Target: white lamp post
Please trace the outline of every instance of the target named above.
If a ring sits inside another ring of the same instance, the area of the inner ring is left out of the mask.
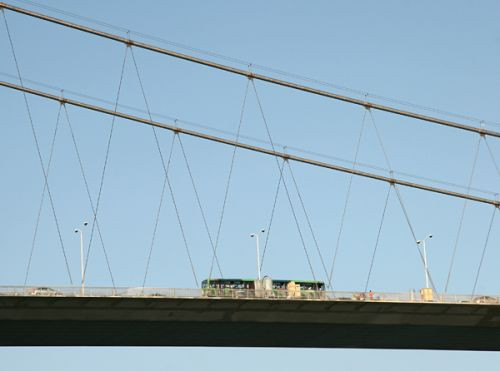
[[[81,294],[83,297],[84,293],[84,281],[85,279],[84,274],[85,276],[84,269],[84,262],[83,241],[83,231],[80,229],[75,229],[74,232],[78,234],[80,234],[80,256],[81,276]],[[88,224],[88,222],[84,222],[83,225],[85,228]]]
[[[429,278],[428,265],[426,251],[426,240],[430,239],[434,236],[431,234],[430,234],[422,240],[418,240],[417,243],[418,244],[422,246],[423,252],[424,264],[425,272],[425,276],[426,288],[429,288]]]
[[[260,231],[251,234],[250,237],[255,237],[256,239],[256,247],[257,267],[258,279],[259,281],[261,280],[261,276],[260,257],[260,253],[259,238],[259,234],[261,233],[265,233],[265,229],[261,229]]]

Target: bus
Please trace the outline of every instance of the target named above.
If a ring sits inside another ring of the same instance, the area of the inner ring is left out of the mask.
[[[201,285],[203,296],[210,297],[256,298],[293,298],[317,299],[325,297],[325,284],[321,281],[295,280],[286,280],[280,279],[272,280],[268,277],[265,277],[261,280],[242,278],[215,278],[203,280]]]

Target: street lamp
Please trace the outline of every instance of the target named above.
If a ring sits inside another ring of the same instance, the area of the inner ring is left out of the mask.
[[[260,229],[260,231],[251,234],[250,237],[255,237],[256,239],[256,249],[257,263],[257,267],[258,279],[259,281],[261,280],[261,276],[260,257],[260,253],[259,238],[259,234],[262,233],[262,234],[265,233],[265,229]]]
[[[430,234],[422,240],[417,240],[417,244],[422,246],[423,252],[424,263],[425,273],[425,277],[426,287],[428,290],[429,286],[429,276],[427,259],[426,250],[426,240],[433,238],[433,236],[434,235]]]
[[[85,276],[84,269],[84,263],[83,242],[83,231],[80,229],[75,229],[73,233],[80,234],[80,256],[81,276],[81,294],[83,297],[84,293],[84,278],[85,280],[84,274]],[[84,222],[83,225],[85,228],[88,224],[88,222]]]

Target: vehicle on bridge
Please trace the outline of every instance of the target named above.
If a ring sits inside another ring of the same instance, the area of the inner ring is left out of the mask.
[[[293,280],[282,280],[284,279],[273,280],[269,277],[265,277],[260,280],[256,279],[232,278],[220,278],[206,279],[202,281],[202,294],[206,297],[222,297],[226,298],[230,297],[239,298],[291,298],[320,299],[325,297],[325,284],[321,281]]]

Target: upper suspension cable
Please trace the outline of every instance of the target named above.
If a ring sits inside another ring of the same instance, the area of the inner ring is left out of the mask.
[[[488,130],[430,116],[399,109],[393,107],[370,102],[302,85],[241,69],[232,67],[200,58],[130,39],[106,32],[53,17],[0,2],[0,8],[4,8],[15,12],[63,26],[122,43],[191,62],[258,80],[309,93],[345,102],[394,114],[408,117],[428,122],[495,137],[500,137],[500,132]]]

